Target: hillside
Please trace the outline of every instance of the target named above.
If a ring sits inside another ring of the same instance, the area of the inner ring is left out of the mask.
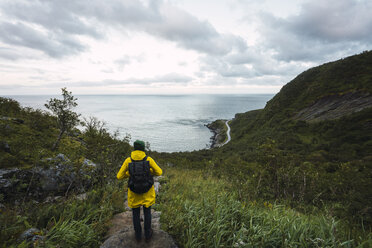
[[[191,152],[163,153],[147,152],[163,168],[162,188],[153,209],[161,212],[160,221],[164,229],[172,235],[179,247],[371,247],[372,243],[372,109],[371,105],[372,85],[372,51],[315,67],[302,73],[286,85],[263,109],[237,114],[229,124],[231,128],[231,142],[221,147]],[[0,97],[0,247],[98,247],[104,242],[112,215],[124,211],[126,183],[117,181],[115,176],[124,157],[128,156],[132,148],[126,139],[121,139],[109,133],[103,123],[94,118],[85,121],[82,129],[71,128],[62,138],[56,150],[51,149],[59,133],[56,117],[43,111],[20,107],[19,103],[10,99]],[[210,128],[221,130],[225,128],[223,121],[215,121]]]
[[[279,93],[270,100],[265,108],[266,112],[290,112],[293,114],[313,104],[317,101],[325,97],[337,95],[343,95],[350,92],[358,92],[370,95],[372,94],[372,51],[370,51],[328,63],[310,69],[300,74],[294,79],[283,87]]]
[[[317,206],[340,203],[334,210],[340,216],[348,216],[357,221],[363,220],[364,224],[371,224],[372,210],[369,206],[372,195],[372,73],[372,50],[310,69],[302,73],[286,85],[282,89],[263,109],[236,115],[231,123],[232,133],[232,141],[214,155],[221,157],[225,154],[233,152],[244,162],[240,162],[248,167],[247,171],[253,178],[247,177],[252,187],[256,189],[263,186],[262,176],[269,177],[265,190],[256,191],[257,195],[267,194],[269,198],[276,199],[281,198],[304,202]],[[260,169],[256,168],[258,163]]]
[[[371,236],[372,218],[371,200],[372,196],[372,75],[372,50],[310,69],[302,73],[286,85],[282,89],[263,109],[237,114],[230,123],[232,139],[227,145],[207,151],[175,154],[160,154],[159,159],[163,158],[177,167],[186,167],[192,170],[202,168],[208,175],[212,174],[221,179],[226,180],[241,202],[262,202],[281,203],[304,213],[322,213],[326,216],[335,217],[343,222],[352,237],[364,229]]]
[[[363,158],[370,155],[371,147],[371,132],[372,82],[372,51],[364,53],[312,68],[302,73],[283,87],[281,91],[270,100],[263,110],[252,111],[242,114],[238,114],[231,124],[234,137],[234,142],[239,144],[244,143],[248,146],[255,142],[254,146],[268,138],[275,138],[281,147],[287,149],[304,151],[308,154],[308,149],[325,150],[344,150],[346,154],[355,154],[355,156],[349,156],[346,160]],[[352,144],[359,147],[347,147]],[[342,145],[345,149],[339,149]]]

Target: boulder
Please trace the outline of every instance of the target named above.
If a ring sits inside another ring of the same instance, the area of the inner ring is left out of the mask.
[[[9,144],[5,141],[1,141],[0,144],[0,149],[8,153],[12,152],[11,151]]]
[[[18,241],[20,242],[27,241],[27,242],[31,241],[35,241],[39,239],[44,239],[44,237],[40,235],[40,230],[36,228],[31,228],[25,231],[19,236]]]
[[[4,195],[4,200],[15,200],[25,196],[26,193],[28,197],[37,198],[38,201],[49,196],[61,195],[73,189],[78,192],[83,192],[92,185],[92,178],[97,169],[97,165],[93,162],[87,159],[83,163],[79,171],[76,169],[71,162],[68,157],[63,154],[58,154],[56,157],[43,159],[41,162],[42,166],[35,167],[30,169],[0,169],[0,193]]]

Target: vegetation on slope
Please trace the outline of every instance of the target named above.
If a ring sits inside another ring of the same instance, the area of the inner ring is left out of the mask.
[[[371,93],[372,52],[365,53],[311,69],[305,72],[288,84],[262,109],[236,115],[230,123],[232,139],[228,144],[221,148],[190,153],[161,154],[158,159],[163,159],[179,167],[194,169],[212,170],[218,179],[227,176],[231,186],[231,192],[236,192],[238,201],[263,201],[276,202],[306,214],[314,213],[336,218],[346,224],[342,225],[354,240],[370,234],[372,225],[371,191],[372,187],[372,107],[337,119],[317,122],[307,122],[293,119],[296,112],[328,94],[343,94],[349,91],[361,91]]]
[[[234,158],[229,160],[245,168],[246,175],[241,175],[238,171],[239,184],[246,185],[246,192],[250,195],[255,191],[255,196],[269,200],[290,201],[291,205],[302,206],[303,204],[328,209],[334,215],[370,228],[372,223],[372,210],[370,205],[372,182],[372,108],[368,108],[335,120],[318,122],[314,123],[295,120],[292,118],[297,111],[327,94],[342,94],[347,91],[367,91],[372,94],[372,52],[365,52],[358,55],[311,69],[303,73],[283,88],[267,105],[263,110],[257,110],[237,115],[231,123],[232,133],[232,141],[220,150],[216,151],[213,156],[223,161],[226,153]],[[222,168],[227,173],[234,172],[230,167],[229,163],[222,163]]]
[[[361,54],[352,56],[337,61],[324,64],[310,69],[300,74],[289,83],[282,88],[281,91],[268,102],[265,110],[268,115],[275,115],[277,111],[281,113],[289,111],[293,112],[300,110],[319,99],[325,96],[337,94],[343,94],[352,91],[362,91],[372,93],[372,51],[366,51]]]
[[[50,192],[50,196],[46,198],[43,194],[37,198],[29,195],[31,185],[35,184],[32,179],[24,178],[13,178],[9,182],[14,182],[15,187],[12,198],[0,193],[0,247],[29,247],[30,243],[37,247],[97,247],[101,244],[107,228],[107,223],[113,214],[124,210],[124,184],[117,181],[115,175],[122,162],[123,158],[129,154],[132,149],[126,138],[120,139],[115,135],[109,133],[103,123],[94,118],[85,120],[83,130],[71,129],[62,138],[56,150],[51,149],[60,134],[56,117],[52,116],[47,112],[21,107],[18,102],[7,98],[0,98],[0,170],[16,168],[22,172],[26,172],[36,168],[48,170],[50,165],[44,162],[58,154],[63,154],[72,161],[68,163],[72,172],[81,170],[81,163],[87,158],[97,164],[97,169],[88,175],[80,175],[90,182],[90,187],[72,189],[68,188],[67,192]],[[33,240],[19,240],[20,234],[31,227],[38,228],[40,239]],[[8,181],[2,180],[0,185],[3,189],[8,190]],[[84,200],[79,199],[76,194],[85,192]],[[36,182],[35,190],[40,190],[38,184],[43,182]],[[75,180],[82,180],[78,176]]]
[[[262,109],[239,114],[230,122],[232,140],[224,147],[194,152],[172,153],[150,153],[170,177],[165,190],[159,198],[163,225],[174,235],[181,246],[188,247],[275,246],[302,247],[353,247],[359,245],[366,247],[371,244],[372,209],[370,205],[372,182],[372,107],[331,121],[309,122],[296,120],[292,117],[299,111],[325,96],[350,92],[371,92],[371,72],[372,52],[365,53],[308,70],[292,81]],[[124,157],[128,155],[131,149],[127,139],[121,139],[109,133],[101,122],[94,118],[85,121],[85,128],[81,131],[72,128],[62,139],[56,151],[51,149],[59,133],[56,118],[45,112],[28,108],[21,108],[17,102],[10,99],[0,98],[0,168],[16,167],[25,169],[46,166],[42,161],[61,153],[65,154],[77,169],[86,158],[97,163],[98,168],[90,179],[94,183],[88,190],[88,200],[82,205],[73,195],[79,192],[69,191],[61,203],[39,203],[22,195],[23,203],[15,206],[0,195],[0,201],[6,206],[1,208],[1,245],[5,247],[26,245],[17,243],[17,237],[22,231],[31,226],[39,228],[46,239],[36,246],[98,246],[102,238],[108,218],[114,213],[122,210],[121,199],[123,186],[116,182],[115,175]],[[27,183],[20,185],[20,191],[28,187]]]
[[[269,202],[240,200],[229,180],[228,174],[221,178],[215,178],[213,170],[197,169],[167,168],[166,173],[169,179],[159,198],[163,227],[175,237],[181,247],[317,247],[354,247],[361,240],[352,240],[350,236],[334,218],[318,214],[303,214],[286,206]],[[371,244],[371,240],[363,242],[366,247]]]

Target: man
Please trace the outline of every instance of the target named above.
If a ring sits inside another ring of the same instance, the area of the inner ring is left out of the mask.
[[[152,158],[147,156],[145,152],[145,143],[137,139],[134,143],[134,150],[131,154],[131,156],[126,159],[123,164],[117,175],[118,180],[129,177],[128,188],[128,206],[132,208],[133,222],[136,240],[141,242],[142,236],[142,229],[140,221],[140,209],[143,205],[144,217],[145,242],[150,241],[153,232],[151,226],[151,207],[155,202],[155,192],[152,175],[158,176],[162,175],[162,170],[155,162]]]

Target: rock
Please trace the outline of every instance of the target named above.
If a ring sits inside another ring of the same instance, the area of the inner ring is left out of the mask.
[[[24,122],[24,120],[16,118],[2,116],[1,118],[0,116],[0,120],[12,121],[18,124],[23,124]]]
[[[34,242],[41,240],[44,240],[45,238],[45,236],[36,235],[32,237],[31,241]]]
[[[83,164],[84,166],[96,168],[97,166],[95,163],[90,160],[85,158],[83,162]]]
[[[160,218],[161,212],[159,211],[154,211],[152,214],[152,218],[154,219],[155,218]]]
[[[20,181],[14,176],[21,170],[17,169],[0,169],[0,193],[4,194],[6,196],[7,192],[12,193],[14,192],[14,189],[15,185]]]
[[[52,197],[53,196],[49,196],[45,198],[43,202],[44,203],[49,203],[58,201],[59,199],[63,199],[63,198],[62,196],[58,196]]]
[[[128,205],[128,201],[127,199],[124,203],[125,210],[130,211],[131,211],[131,209]]]
[[[40,234],[40,230],[36,228],[31,228],[25,231],[20,235],[18,239],[20,241],[18,242],[27,241],[32,241],[35,237],[36,236],[42,237],[38,234]]]
[[[44,159],[48,164],[48,168],[39,170],[39,173],[42,175],[41,184],[42,189],[47,192],[56,192],[63,193],[70,189],[75,189],[79,186],[82,190],[83,188],[91,186],[92,182],[86,177],[93,176],[97,167],[95,163],[87,159],[85,159],[80,170],[81,171],[76,171],[73,166],[69,158],[61,153],[56,156],[57,157]]]
[[[82,193],[84,194],[80,194],[76,196],[76,200],[77,199],[82,201],[87,199],[87,193]]]
[[[16,118],[13,118],[13,120],[15,123],[22,124],[24,123],[24,120]]]
[[[8,143],[4,141],[1,141],[0,144],[0,149],[8,153],[12,152],[11,151],[10,147]]]
[[[117,233],[125,229],[126,230],[132,228],[132,210],[124,212],[114,215],[110,222],[110,228],[107,234],[106,233],[106,238],[108,238]]]
[[[213,148],[221,146],[225,139],[226,138],[225,125],[226,120],[217,120],[213,122],[206,125],[205,125],[213,134],[211,138],[210,139],[210,148]]]
[[[154,181],[158,182],[164,178],[164,176],[154,176]]]
[[[341,95],[334,95],[326,96],[318,100],[314,103],[298,112],[294,118],[297,120],[310,121],[317,122],[315,121],[332,120],[337,119],[342,117],[353,113],[358,112],[366,108],[372,107],[372,96],[370,93],[360,92],[351,92]]]
[[[69,160],[64,154],[61,153],[57,155],[54,159],[55,160],[59,160],[63,162],[70,162],[70,158]]]
[[[3,194],[6,201],[14,201],[25,196],[32,198],[40,202],[50,202],[52,199],[44,199],[48,196],[64,195],[67,192],[73,191],[82,193],[93,184],[91,179],[97,171],[96,164],[90,160],[86,159],[80,170],[76,170],[68,157],[61,153],[56,156],[56,157],[43,159],[40,164],[44,165],[28,169],[0,169],[0,194]]]
[[[154,248],[177,248],[177,247],[171,236],[165,232],[161,230],[154,230],[153,236],[151,240],[147,244],[143,239],[140,243],[136,241],[134,231],[128,228],[127,228],[113,235],[102,244],[100,248],[135,248],[139,247]]]
[[[158,193],[161,187],[160,183],[158,182],[154,182],[154,188],[156,193]]]
[[[49,203],[53,202],[54,198],[50,196],[49,196],[45,198],[43,203]]]
[[[170,167],[174,167],[174,164],[169,162],[168,163],[167,161],[166,166]]]

